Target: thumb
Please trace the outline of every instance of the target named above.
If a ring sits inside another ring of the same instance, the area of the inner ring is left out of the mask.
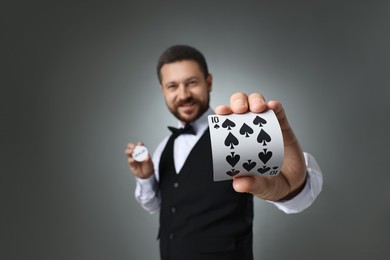
[[[233,179],[233,187],[236,192],[245,193],[251,193],[256,196],[260,197],[263,192],[267,190],[267,183],[266,178],[262,177],[248,176],[243,176],[241,177],[237,177]]]
[[[233,183],[233,187],[236,192],[246,193],[250,193],[257,197],[261,199],[273,201],[279,200],[287,195],[290,191],[288,182],[282,174],[275,176],[252,176],[238,177],[234,178]]]

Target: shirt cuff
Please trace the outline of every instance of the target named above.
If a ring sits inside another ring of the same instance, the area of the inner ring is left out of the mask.
[[[146,179],[142,179],[137,177],[135,177],[136,181],[136,189],[135,194],[137,198],[144,197],[147,195],[155,192],[156,184],[157,183],[154,173],[153,175]]]
[[[136,200],[140,203],[141,206],[151,214],[153,214],[159,211],[160,204],[160,200],[158,195],[156,191],[157,187],[157,183],[156,179],[154,175],[153,175],[147,179],[144,179],[136,178],[136,183],[135,196]]]

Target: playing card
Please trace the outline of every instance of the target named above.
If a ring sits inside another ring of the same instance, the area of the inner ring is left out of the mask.
[[[271,176],[278,175],[282,165],[284,156],[284,150],[282,133],[276,116],[271,109],[263,113],[252,113],[224,115],[212,115],[208,116],[209,129],[210,133],[212,150],[213,163],[214,181],[219,181],[231,179],[235,176],[246,176],[250,175],[265,176]]]

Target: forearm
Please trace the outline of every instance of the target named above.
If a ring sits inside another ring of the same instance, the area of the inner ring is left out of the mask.
[[[313,156],[309,154],[305,153],[305,159],[307,170],[306,181],[304,185],[299,191],[294,194],[294,196],[290,196],[281,201],[275,202],[271,202],[281,210],[286,213],[298,213],[309,207],[316,199],[322,189],[323,181],[322,172]]]

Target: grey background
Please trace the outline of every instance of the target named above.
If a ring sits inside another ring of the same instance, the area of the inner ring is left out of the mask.
[[[255,204],[255,259],[387,259],[389,250],[390,195],[388,165],[390,89],[389,85],[390,5],[387,1],[164,1],[3,1],[0,5],[1,91],[0,259],[158,259],[157,241],[158,215],[148,215],[135,201],[133,194],[135,182],[128,170],[123,152],[127,142],[143,140],[151,151],[168,132],[164,126],[177,124],[165,107],[155,74],[155,63],[158,56],[167,46],[178,43],[190,44],[200,49],[207,57],[214,80],[212,106],[228,102],[230,95],[236,91],[252,92],[259,91],[268,99],[278,99],[283,103],[290,121],[304,149],[316,157],[323,171],[325,183],[322,194],[311,208],[297,215],[286,215],[266,202],[257,200]]]

